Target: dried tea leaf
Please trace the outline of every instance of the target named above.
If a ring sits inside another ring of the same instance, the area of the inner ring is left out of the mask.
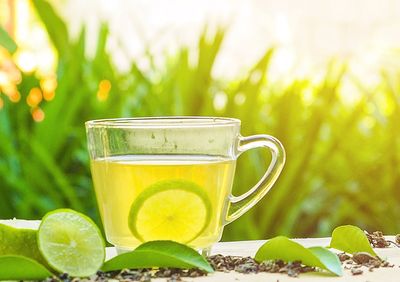
[[[381,231],[375,231],[372,233],[368,233],[366,230],[365,233],[371,245],[375,248],[386,248],[390,246],[391,244],[390,242],[386,240],[386,239]]]
[[[358,264],[365,264],[370,262],[371,261],[378,261],[380,260],[370,254],[366,252],[357,252],[353,254],[352,260]]]

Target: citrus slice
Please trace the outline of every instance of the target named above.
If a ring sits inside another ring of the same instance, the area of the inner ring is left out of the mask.
[[[128,222],[130,229],[134,236],[143,242],[155,240],[171,240],[183,243],[189,243],[199,236],[205,229],[209,223],[211,215],[211,203],[207,194],[201,187],[192,182],[184,180],[167,180],[155,183],[144,190],[135,200],[131,206]]]
[[[15,219],[11,220],[0,220],[0,255],[15,255],[28,257],[33,259],[43,264],[46,264],[46,262],[42,256],[38,248],[37,243],[37,231],[40,221],[32,220],[20,220]]]
[[[67,273],[74,277],[83,277],[92,275],[100,268],[104,261],[105,255],[105,244],[99,229],[91,219],[84,215],[69,209],[60,209],[47,213],[43,218],[38,231],[38,247],[44,257],[52,268],[62,273]]]

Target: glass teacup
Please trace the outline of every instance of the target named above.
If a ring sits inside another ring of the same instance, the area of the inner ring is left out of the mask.
[[[216,242],[220,240],[224,226],[239,217],[253,206],[267,193],[279,176],[285,161],[285,152],[280,142],[270,135],[257,135],[246,137],[240,136],[240,120],[231,118],[205,117],[153,117],[151,118],[128,118],[97,120],[86,122],[88,145],[91,161],[91,170],[98,204],[108,242],[116,246],[119,251],[130,250],[144,242],[154,240],[172,240],[189,245],[197,249],[207,250]],[[231,194],[232,185],[234,177],[236,160],[242,152],[259,147],[270,148],[272,160],[266,172],[258,183],[243,195],[236,197]]]

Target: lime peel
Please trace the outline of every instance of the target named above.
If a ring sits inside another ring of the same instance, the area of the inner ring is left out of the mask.
[[[38,221],[34,221],[32,225],[32,221],[20,220],[0,220],[0,255],[14,255],[27,257],[37,261],[47,266],[47,262],[46,261],[41,254],[38,248],[37,239],[37,228],[35,229],[38,225]],[[29,228],[25,228],[26,225]]]

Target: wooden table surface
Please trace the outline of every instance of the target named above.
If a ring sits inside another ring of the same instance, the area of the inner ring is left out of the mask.
[[[353,282],[357,281],[368,282],[400,282],[400,248],[391,247],[393,248],[375,249],[379,256],[387,260],[396,266],[392,268],[383,268],[375,269],[370,273],[367,268],[361,267],[365,271],[360,275],[353,276],[349,270],[345,270],[342,277],[333,276],[326,272],[318,273],[305,273],[296,278],[289,277],[287,274],[265,273],[251,274],[242,274],[234,272],[225,273],[221,272],[216,272],[205,277],[193,278],[181,278],[185,281],[206,282],[231,281],[246,281],[251,282],[255,281],[266,282],[307,282],[328,281],[341,282],[348,281]],[[257,250],[265,241],[241,241],[237,242],[224,242],[215,244],[212,250],[211,254],[218,254],[240,256],[254,256]],[[293,239],[306,247],[315,246],[325,246],[329,245],[330,238],[315,238],[311,239]],[[110,258],[116,253],[114,248],[107,248],[107,257]],[[164,279],[156,279],[153,281],[167,281]],[[388,239],[393,240],[395,239],[389,235]]]

